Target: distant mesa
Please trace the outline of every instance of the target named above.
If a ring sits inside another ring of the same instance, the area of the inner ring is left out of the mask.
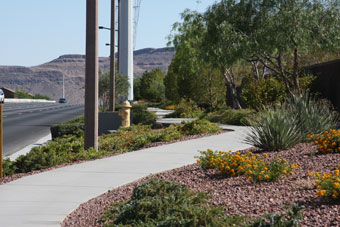
[[[37,93],[51,97],[53,99],[58,100],[62,95],[62,78],[65,77],[65,95],[69,103],[84,103],[85,65],[85,55],[77,54],[65,54],[51,61],[34,67],[12,66],[0,66],[0,82],[1,86],[14,90],[25,90],[33,94],[37,94]],[[164,71],[167,71],[175,52],[174,48],[147,48],[134,51],[134,77],[140,77],[147,70],[149,71],[155,68],[160,68]],[[99,57],[99,69],[103,72],[109,71],[110,67],[110,61],[109,57]]]

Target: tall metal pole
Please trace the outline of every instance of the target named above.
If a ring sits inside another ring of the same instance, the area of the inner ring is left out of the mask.
[[[63,76],[63,89],[62,98],[65,98],[65,94],[64,89],[65,88],[64,85],[64,73]]]
[[[4,177],[3,176],[3,104],[0,104],[0,178]]]
[[[116,6],[115,1],[117,0],[111,0],[111,30],[110,53],[110,88],[109,103],[110,101],[109,107],[109,111],[113,112],[114,110],[115,112],[115,29],[115,8]]]
[[[119,40],[119,73],[128,77],[128,82],[129,80],[130,87],[128,91],[128,100],[133,101],[133,19],[132,21],[133,13],[133,4],[132,0],[125,0],[121,2],[121,11],[119,25],[120,23]]]
[[[118,67],[118,72],[120,72],[119,67],[119,63],[120,59],[119,55],[120,51],[120,31],[121,27],[120,23],[121,19],[120,20],[121,14],[121,0],[118,0],[118,37],[117,35],[118,39],[117,41],[118,45],[117,51],[118,53],[117,65]]]
[[[86,9],[86,52],[85,93],[85,125],[84,146],[85,150],[86,150],[92,147],[96,150],[98,150],[98,0],[87,0]]]

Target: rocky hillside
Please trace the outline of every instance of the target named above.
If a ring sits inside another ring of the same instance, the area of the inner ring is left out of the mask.
[[[85,55],[63,55],[56,59],[44,64],[32,67],[12,66],[0,66],[0,87],[6,87],[15,90],[23,89],[33,94],[39,93],[50,97],[57,100],[62,96],[62,78],[65,77],[65,96],[70,103],[83,103],[84,101],[85,64]],[[142,75],[144,71],[148,70],[149,71],[158,67],[166,72],[175,52],[173,49],[163,48],[157,49],[148,48],[135,51],[134,54],[134,77],[138,77]],[[101,57],[99,60],[100,71],[105,72],[109,71],[110,62],[108,57]]]

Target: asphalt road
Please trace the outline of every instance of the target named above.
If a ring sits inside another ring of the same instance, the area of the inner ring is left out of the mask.
[[[35,142],[50,133],[50,126],[56,124],[63,123],[76,117],[84,113],[84,105],[79,105],[52,103],[5,103],[3,107],[3,145],[4,157],[8,156]]]

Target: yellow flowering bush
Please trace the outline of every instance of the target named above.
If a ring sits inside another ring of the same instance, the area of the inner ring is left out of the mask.
[[[219,170],[221,174],[232,177],[241,175],[245,176],[249,179],[255,181],[273,181],[279,178],[284,175],[293,174],[292,170],[299,166],[296,164],[290,165],[286,160],[282,159],[276,159],[272,162],[268,162],[263,159],[268,156],[265,153],[262,158],[260,155],[256,155],[250,152],[245,154],[241,154],[240,152],[233,153],[232,151],[212,151],[210,148],[206,151],[202,151],[200,156],[198,158],[197,163],[199,163],[203,169],[215,169]]]
[[[268,162],[264,161],[261,157],[261,159],[256,159],[247,170],[244,175],[249,179],[253,180],[254,181],[274,181],[278,179],[282,176],[293,174],[293,169],[298,168],[298,164],[289,164],[286,159],[277,158],[272,161],[273,162]]]
[[[340,191],[340,165],[338,165],[338,168],[332,172],[328,173],[325,173],[321,174],[317,172],[310,172],[307,176],[312,176],[317,178],[316,182],[317,186],[317,195],[321,196],[322,197],[328,197],[334,199],[340,199],[340,195],[339,197]]]
[[[340,151],[340,130],[337,130],[331,129],[327,131],[326,131],[321,134],[307,135],[308,139],[315,145],[317,145],[317,147],[318,151],[325,154],[326,153],[339,153]]]

